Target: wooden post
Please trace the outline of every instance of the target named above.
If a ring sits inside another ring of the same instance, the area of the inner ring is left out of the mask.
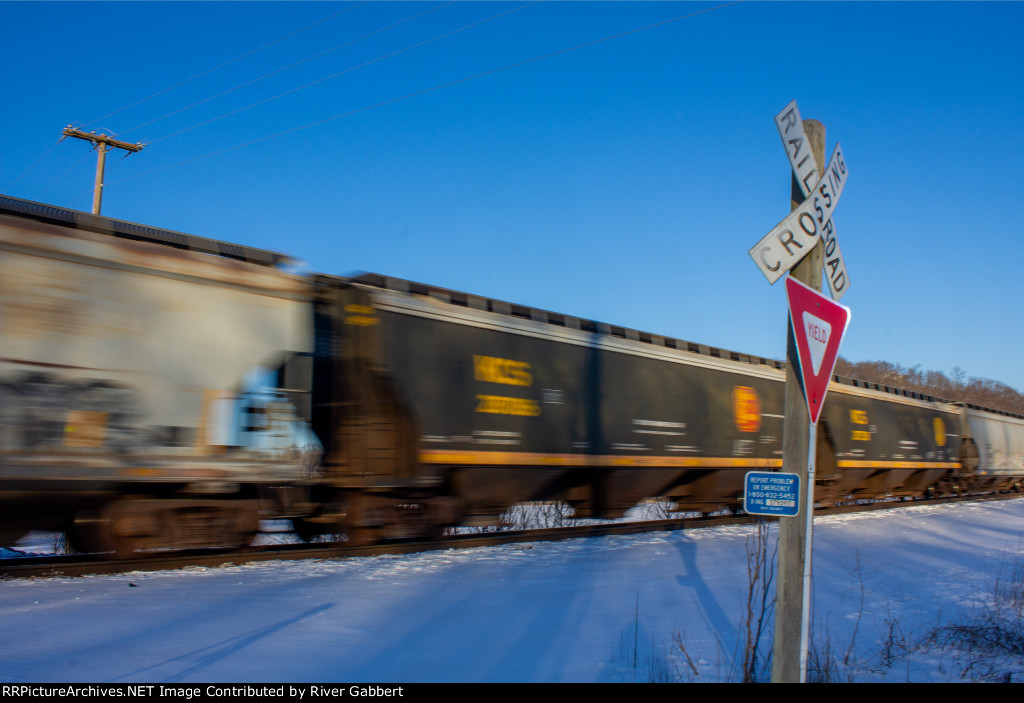
[[[118,140],[106,135],[98,134],[94,132],[86,133],[69,126],[63,130],[63,135],[90,141],[97,150],[98,154],[97,166],[94,189],[93,207],[92,212],[96,215],[100,215],[105,165],[105,155],[108,150],[114,148],[124,149],[130,153],[141,151],[144,145],[140,143],[133,144]]]
[[[791,321],[788,330],[783,439],[783,471],[800,475],[801,494],[799,498],[800,512],[796,517],[779,518],[779,539],[772,682],[804,682],[806,678],[806,642],[810,624],[804,621],[804,599],[811,596],[804,592],[804,573],[811,568],[805,557],[812,516],[808,514],[806,491],[814,489],[808,480],[809,417],[801,386],[798,354]],[[823,245],[821,241],[789,274],[816,290],[821,292],[823,257]],[[824,173],[825,145],[825,127],[816,120],[803,120],[803,126],[820,174]],[[795,176],[792,176],[791,211],[805,199]]]
[[[105,166],[105,156],[107,151],[110,147],[102,143],[95,144],[98,154],[97,166],[94,187],[94,193],[92,213],[99,216],[101,209],[102,194]]]

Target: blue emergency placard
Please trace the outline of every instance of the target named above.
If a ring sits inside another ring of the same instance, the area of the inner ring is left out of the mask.
[[[744,490],[744,510],[749,514],[775,516],[796,516],[799,511],[799,475],[791,473],[763,472],[749,472],[745,475]]]

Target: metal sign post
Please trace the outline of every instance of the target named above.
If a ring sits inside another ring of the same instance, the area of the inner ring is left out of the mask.
[[[804,547],[801,584],[802,597],[799,651],[799,681],[805,683],[810,623],[810,590],[812,527],[813,521],[816,449],[816,430],[838,354],[838,350],[850,322],[850,310],[822,295],[812,288],[791,277],[786,279],[786,285],[790,324],[794,336],[809,422],[804,522]]]
[[[807,467],[807,483],[804,526],[804,548],[801,579],[802,602],[801,609],[801,625],[799,647],[799,683],[806,683],[807,663],[809,644],[810,624],[812,541],[814,499],[814,489],[816,474],[816,423],[810,423],[809,428]]]

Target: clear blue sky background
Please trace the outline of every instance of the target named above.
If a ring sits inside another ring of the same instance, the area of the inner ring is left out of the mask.
[[[786,307],[783,286],[768,286],[746,251],[789,212],[789,168],[772,117],[795,97],[804,116],[826,124],[829,150],[840,140],[852,175],[834,216],[851,276],[852,323],[841,353],[851,361],[881,360],[996,379],[1024,391],[1020,261],[1024,252],[1024,3],[745,2],[715,9],[717,2],[539,2],[259,2],[2,2],[0,8],[4,148],[0,152],[0,193],[85,210],[90,208],[95,155],[82,140],[56,142],[67,123],[148,144],[135,156],[109,156],[104,215],[293,254],[323,273],[373,271],[764,356],[784,357]],[[362,111],[379,103],[701,10],[710,11]],[[277,43],[134,106],[136,102],[279,39]],[[416,48],[409,47],[510,10],[507,14]],[[289,91],[293,92],[210,123],[202,123]],[[424,16],[341,46],[423,12]],[[281,38],[346,9],[351,9],[285,39]]]

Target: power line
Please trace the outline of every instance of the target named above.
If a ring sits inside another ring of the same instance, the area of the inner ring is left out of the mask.
[[[90,151],[85,151],[82,156],[69,167],[54,179],[41,191],[40,196],[41,197],[47,193],[69,173],[85,160],[89,155]]]
[[[273,75],[290,69],[317,58],[413,20],[440,9],[457,1],[451,0],[450,1],[426,11],[417,14],[383,28],[374,31],[284,67],[271,72],[199,101],[192,104],[131,128],[124,132],[129,132],[154,123],[240,89],[258,82]],[[216,118],[150,141],[152,143],[166,139],[199,126],[203,125],[249,108],[242,108]],[[261,104],[256,102],[253,106]]]
[[[341,114],[243,143],[194,157],[146,172],[127,177],[115,182],[122,182],[207,158],[314,127],[431,92],[528,64],[608,41],[696,16],[743,2],[743,0],[734,0],[724,4],[685,14],[648,25],[580,44],[571,47],[517,62],[435,86],[410,93],[391,99],[346,112]]]
[[[529,3],[439,35],[370,60],[336,73],[319,79],[249,105],[182,129],[168,135],[153,140],[149,143],[158,142],[179,135],[196,128],[201,127],[259,106],[304,89],[332,79],[432,42],[455,34],[539,3],[543,0],[535,0]]]
[[[311,24],[250,51],[219,65],[201,72],[191,77],[140,100],[84,124],[83,126],[100,121],[143,103],[203,76],[213,72],[254,54],[282,41],[314,27],[369,2],[369,0],[362,1]]]
[[[49,155],[62,140],[57,141],[48,149],[34,162],[17,176],[14,180],[10,181],[5,187],[5,192],[11,192],[11,188],[20,180],[36,167],[41,161]]]

